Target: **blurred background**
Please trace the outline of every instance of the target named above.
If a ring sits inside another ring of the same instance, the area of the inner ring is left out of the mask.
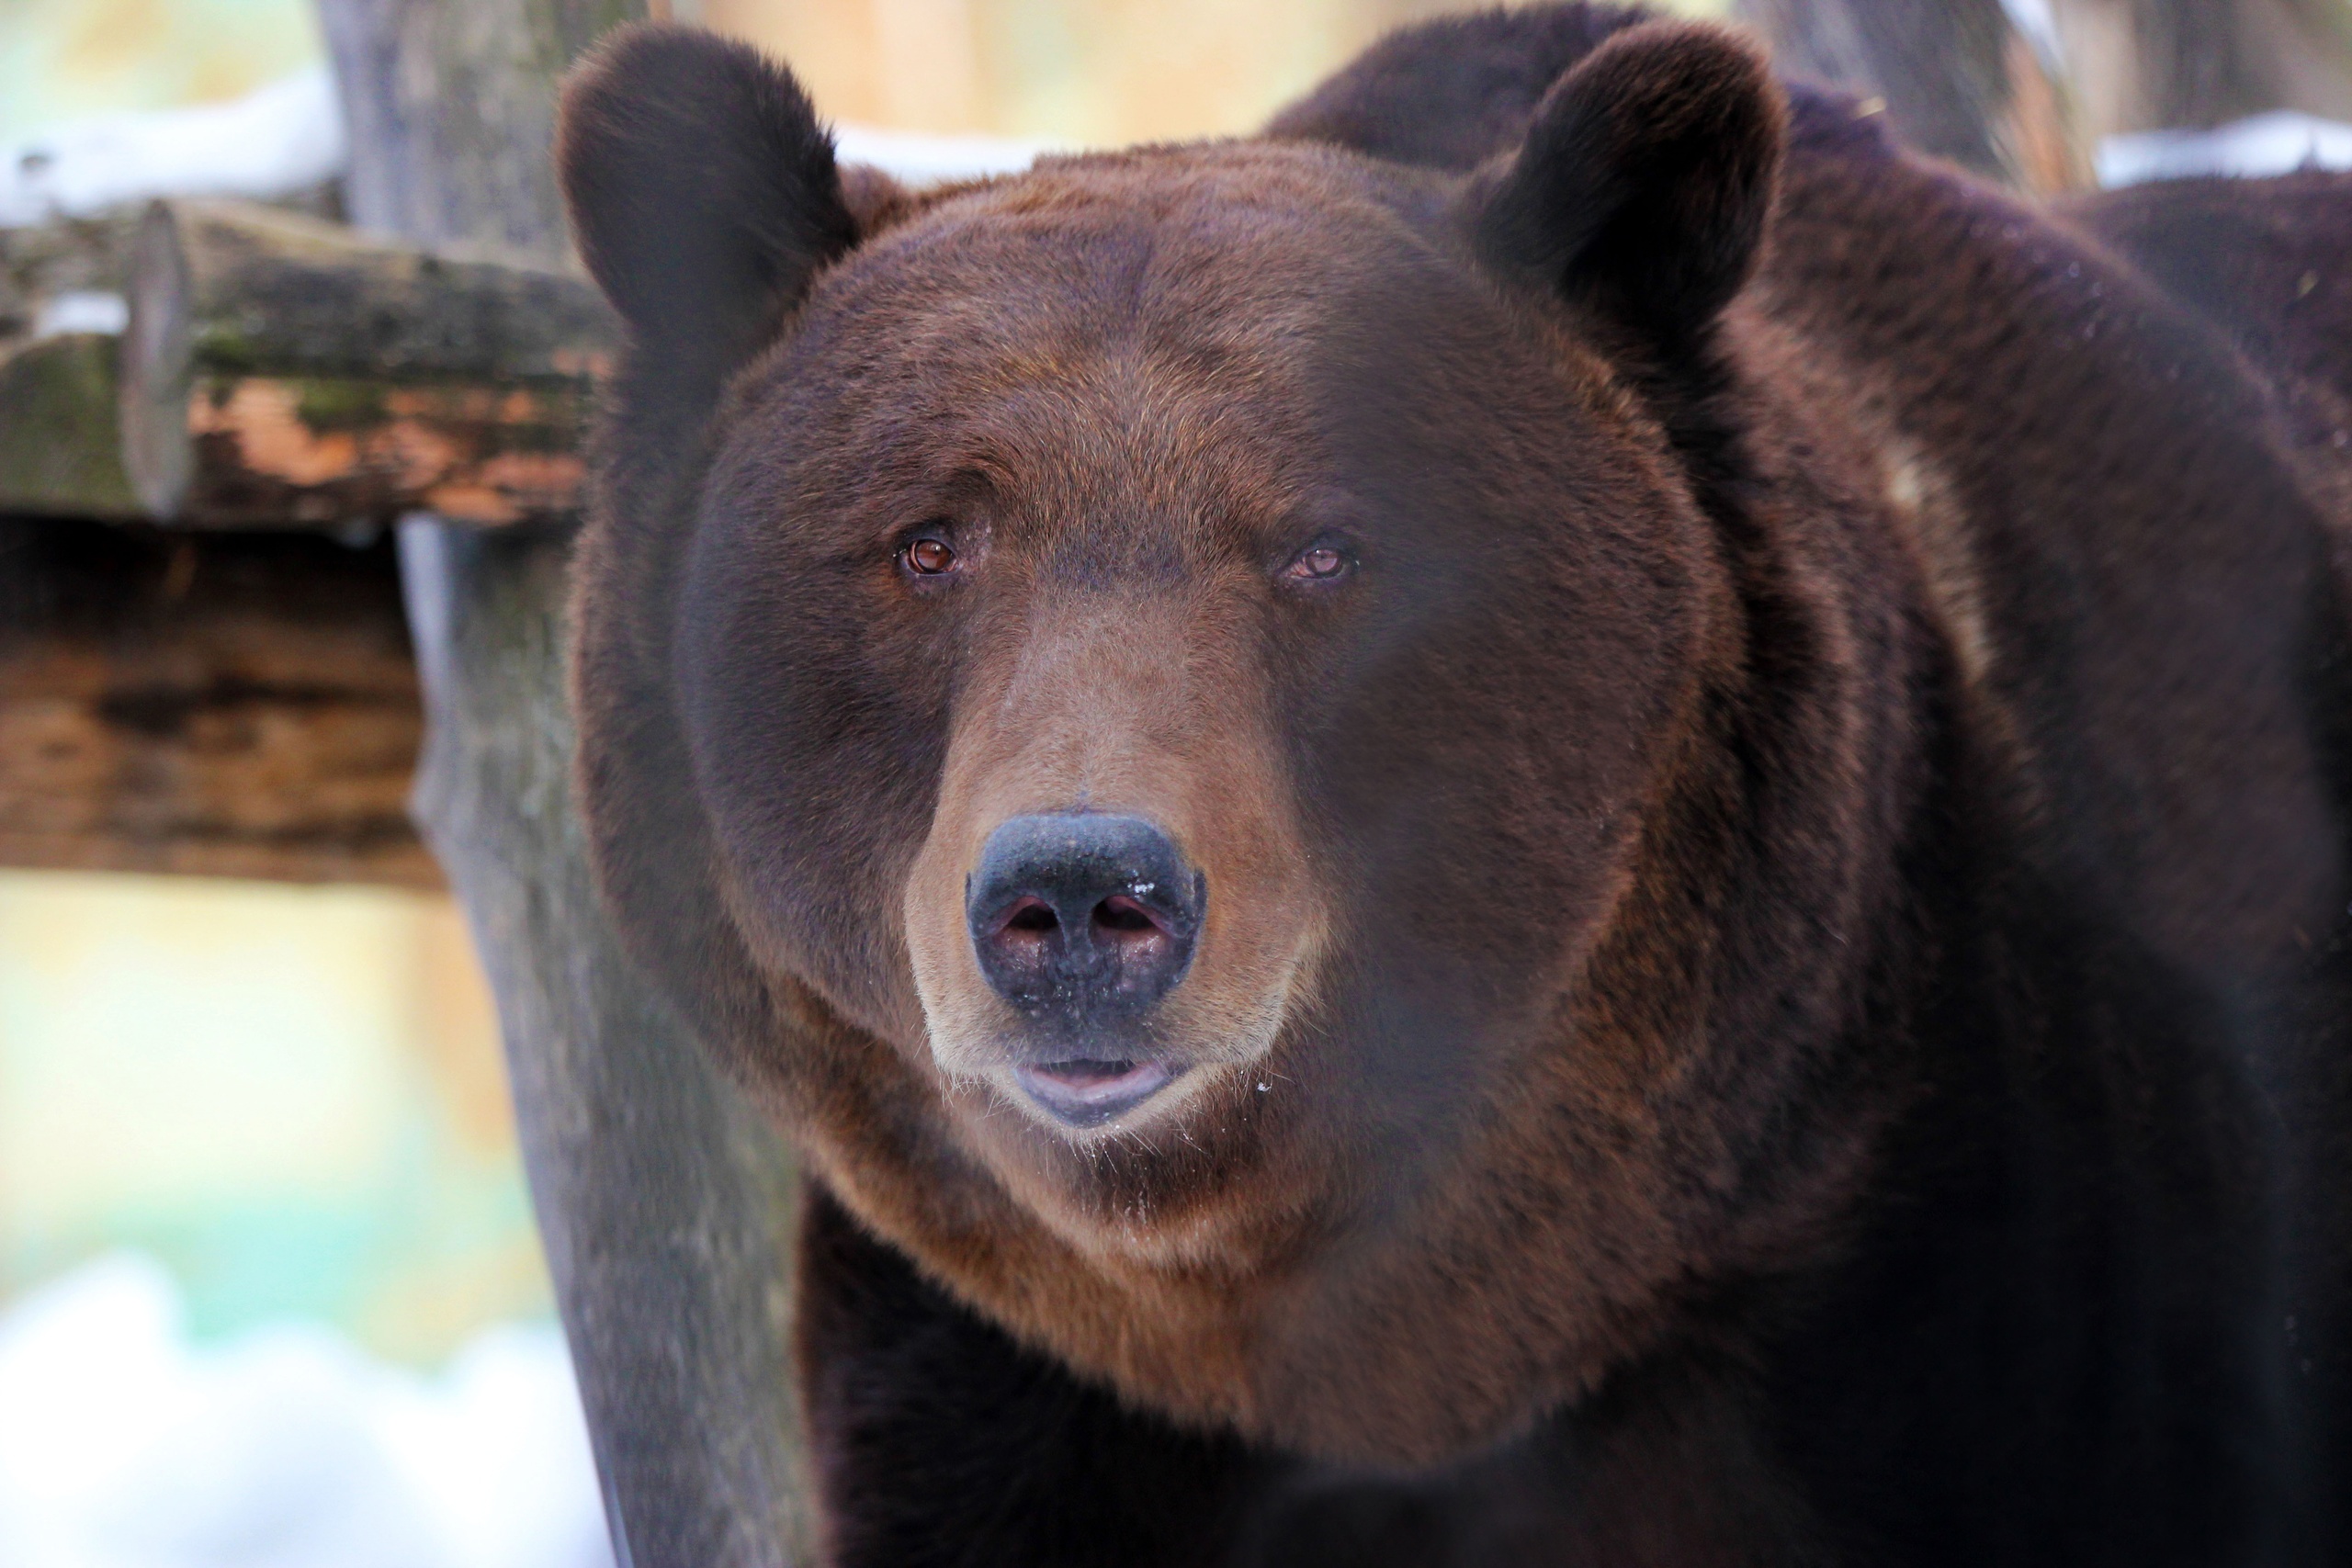
[[[1230,0],[678,0],[673,14],[762,42],[789,59],[828,114],[854,122],[933,132],[978,132],[1093,144],[1241,131],[1388,27],[1458,6],[1425,0],[1297,0],[1281,6]],[[309,0],[0,0],[0,141],[55,122],[116,111],[225,101],[325,62]],[[1713,13],[1720,6],[1690,0],[1672,8]]]
[[[593,1564],[606,1561],[594,1480],[519,1166],[493,1010],[459,917],[429,866],[346,886],[130,873],[63,851],[0,857],[52,869],[0,870],[0,1568]],[[673,13],[759,41],[791,61],[826,114],[861,128],[1085,145],[1245,131],[1387,28],[1451,7],[1421,0],[676,0]],[[134,194],[148,164],[106,164],[108,149],[219,147],[252,195],[333,186],[341,132],[319,26],[308,0],[0,0],[0,223],[26,224]],[[2244,111],[2235,150],[2183,154],[2281,168],[2312,156],[2348,160],[2345,72],[2301,65],[2338,58],[2352,18],[2345,0],[2256,0],[2278,68],[2250,90],[2220,82],[2190,30],[2180,67],[2221,109],[2197,116],[2199,131]],[[2177,118],[2146,95],[2152,71],[2100,73],[2120,3],[2006,6],[2035,48],[2075,52],[2075,105],[2109,180],[2163,171]],[[0,689],[0,773],[38,751],[51,697]],[[101,170],[87,191],[60,194],[58,148]],[[2061,161],[2037,166],[2045,187],[2088,175]]]

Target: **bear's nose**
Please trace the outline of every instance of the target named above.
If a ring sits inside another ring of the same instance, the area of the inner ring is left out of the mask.
[[[967,883],[967,919],[980,969],[997,992],[1025,1013],[1072,1027],[1106,1023],[1149,1008],[1183,976],[1191,962],[1205,903],[1204,878],[1191,870],[1164,831],[1144,818],[1091,812],[1012,818],[991,834]]]

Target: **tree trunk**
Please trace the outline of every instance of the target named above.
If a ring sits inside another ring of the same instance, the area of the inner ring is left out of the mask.
[[[2087,129],[2093,137],[2175,128],[2208,128],[2264,111],[2287,107],[2333,119],[2352,119],[2352,8],[2340,0],[2051,0]]]
[[[595,905],[571,793],[571,735],[563,694],[566,536],[530,527],[485,532],[423,519],[402,525],[402,564],[429,723],[414,809],[465,905],[499,1000],[526,1158],[623,1568],[730,1568],[790,1561],[801,1524],[786,1325],[792,1172],[781,1145],[630,968]],[[556,79],[596,33],[636,9],[625,0],[320,0],[353,131],[353,220],[427,244],[487,241],[552,262],[563,254],[561,219],[548,161]]]
[[[2046,39],[2028,39],[2000,0],[1735,0],[1735,14],[1768,37],[1783,71],[1850,91],[1889,116],[1899,139],[1917,151],[1948,159],[2021,190],[2041,196],[2089,184],[2088,149],[2074,126],[2069,98]]]

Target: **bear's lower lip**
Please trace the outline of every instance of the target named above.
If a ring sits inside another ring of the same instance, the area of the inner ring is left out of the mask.
[[[1042,1108],[1068,1125],[1083,1129],[1099,1125],[1134,1109],[1170,1082],[1178,1073],[1166,1063],[1149,1061],[1133,1062],[1080,1059],[1017,1066],[1014,1076],[1024,1092]]]

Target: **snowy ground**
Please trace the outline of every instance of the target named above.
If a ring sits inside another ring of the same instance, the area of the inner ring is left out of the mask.
[[[324,66],[293,75],[232,102],[156,112],[116,115],[56,126],[12,146],[0,147],[0,225],[28,225],[56,215],[80,216],[158,195],[279,197],[320,185],[340,174],[348,156],[335,85]]]
[[[611,1558],[569,1359],[553,1326],[502,1326],[477,1337],[439,1375],[426,1376],[379,1363],[325,1328],[295,1325],[256,1331],[216,1347],[190,1343],[176,1287],[158,1265],[135,1255],[100,1259],[20,1299],[0,1320],[0,1563],[8,1568],[609,1568]]]

